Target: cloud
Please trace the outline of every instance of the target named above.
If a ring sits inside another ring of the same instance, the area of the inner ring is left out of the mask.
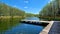
[[[13,6],[16,7],[16,5]]]
[[[29,3],[29,1],[24,1],[25,3]]]
[[[28,8],[26,5],[24,8]]]
[[[50,1],[47,2],[49,3],[54,0],[50,0]]]
[[[52,1],[54,0],[49,0]]]

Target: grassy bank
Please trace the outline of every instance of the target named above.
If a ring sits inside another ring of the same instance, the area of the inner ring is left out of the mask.
[[[60,21],[60,17],[39,17],[39,18],[51,21],[52,20],[56,21]]]
[[[21,16],[0,16],[0,18],[12,18],[10,17],[17,18],[25,18]]]

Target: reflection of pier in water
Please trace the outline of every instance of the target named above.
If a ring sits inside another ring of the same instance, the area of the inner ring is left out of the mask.
[[[35,20],[21,20],[22,23],[32,24],[35,25],[46,26],[49,24],[48,21],[41,21],[37,20],[39,21]]]
[[[54,22],[55,21],[42,21],[30,20],[21,20],[22,23],[33,24],[35,25],[46,26],[39,34],[48,34],[49,33],[52,26]]]

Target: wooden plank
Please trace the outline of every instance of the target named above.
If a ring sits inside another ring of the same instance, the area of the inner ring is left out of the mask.
[[[60,34],[60,21],[55,21],[48,34]]]

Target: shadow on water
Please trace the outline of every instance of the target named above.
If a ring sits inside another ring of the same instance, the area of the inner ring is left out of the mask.
[[[49,23],[39,22],[34,22],[26,21],[28,22],[24,21],[19,21],[22,23],[28,24],[35,25],[46,27]]]

